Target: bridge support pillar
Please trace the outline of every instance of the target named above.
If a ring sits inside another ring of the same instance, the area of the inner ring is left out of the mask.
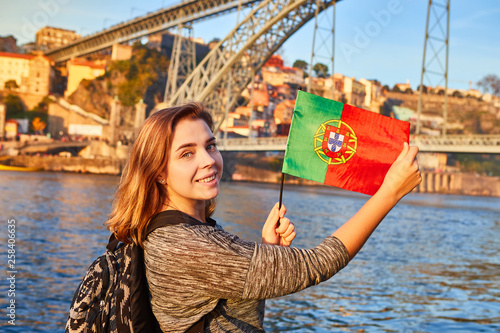
[[[134,139],[135,139],[141,126],[145,120],[146,110],[147,105],[144,103],[142,99],[135,105],[135,110],[134,131]]]
[[[426,190],[427,193],[433,193],[435,191],[434,186],[434,174],[432,173],[427,173]]]
[[[421,176],[422,180],[420,184],[418,186],[418,192],[423,193],[425,193],[426,189],[425,190],[426,178],[426,174],[425,172],[421,172]]]
[[[5,134],[4,130],[5,130],[6,111],[5,104],[1,103],[0,104],[0,139],[3,139]]]
[[[447,193],[449,193],[450,189],[450,175],[448,174],[443,174],[442,177],[443,175],[441,186],[442,190],[446,192]]]
[[[451,174],[450,177],[450,182],[449,184],[450,188],[450,192],[455,193],[460,193],[460,192],[462,188],[462,175],[458,174]]]
[[[120,124],[121,119],[120,114],[121,108],[121,104],[119,101],[117,96],[115,96],[115,97],[111,104],[111,108],[109,124],[110,128],[109,133],[109,144],[114,145],[112,146],[116,145],[118,138],[118,127]]]
[[[436,192],[441,192],[442,190],[442,186],[441,188],[442,182],[442,174],[440,173],[435,173],[434,176],[434,188]]]

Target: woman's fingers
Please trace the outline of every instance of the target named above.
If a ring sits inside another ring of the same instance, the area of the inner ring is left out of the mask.
[[[280,245],[284,246],[289,247],[296,236],[296,234],[294,230],[293,232],[286,237],[281,237],[280,240]]]
[[[281,217],[285,217],[284,216],[286,212],[286,208],[283,204],[281,208],[281,209],[278,210],[279,203],[276,203],[271,210],[266,221],[266,225],[276,225]]]
[[[290,246],[294,238],[296,237],[295,228],[294,224],[290,222],[291,221],[287,218],[281,218],[280,220],[280,224],[278,228],[276,228],[276,232],[280,238],[280,245],[285,246]]]
[[[277,202],[271,210],[262,231],[262,240],[263,244],[270,244],[275,245],[290,246],[292,242],[296,235],[295,232],[295,228],[288,218],[284,217],[286,213],[286,208],[283,204],[280,209],[278,209],[279,205]]]
[[[405,142],[404,141],[404,146],[402,150],[397,158],[395,162],[398,162],[404,159],[408,152],[409,148],[408,144]]]
[[[284,232],[279,233],[281,237],[286,238],[293,233],[295,229],[294,224],[290,222],[288,226]]]
[[[405,157],[410,163],[414,162],[416,159],[417,154],[419,150],[420,149],[416,146],[410,146],[408,150]]]
[[[287,230],[291,223],[289,219],[285,217],[281,218],[280,218],[279,222],[279,226],[276,229],[276,233],[281,235],[282,234]]]
[[[275,221],[279,218],[278,203],[276,203],[271,210],[271,211],[268,216],[266,223],[268,222]]]

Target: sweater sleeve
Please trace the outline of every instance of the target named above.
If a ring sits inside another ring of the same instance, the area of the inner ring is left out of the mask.
[[[150,272],[149,281],[156,285],[170,285],[185,295],[201,295],[225,299],[265,299],[293,293],[326,280],[348,264],[349,256],[343,244],[337,238],[330,236],[314,249],[307,250],[269,245],[262,245],[243,240],[218,228],[203,226],[176,226],[158,229],[149,236],[145,246],[146,264]]]
[[[243,298],[256,299],[266,299],[290,294],[320,283],[330,278],[349,263],[349,255],[346,248],[339,239],[329,235],[323,242],[313,249],[306,250],[302,249],[277,246],[263,245],[257,246],[251,262],[243,293]]]

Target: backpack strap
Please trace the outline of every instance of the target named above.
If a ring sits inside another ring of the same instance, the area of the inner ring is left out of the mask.
[[[107,246],[106,245],[107,250],[108,250],[112,252],[115,250],[119,243],[119,241],[114,234],[113,232],[110,236]]]
[[[140,295],[148,295],[149,291],[146,280],[144,265],[138,263],[144,263],[144,251],[138,246],[133,246],[134,263],[132,269],[132,275],[136,277],[134,285],[131,288],[131,293],[132,303],[137,305],[138,310],[133,312],[131,317],[135,332],[161,332],[159,325],[151,310],[151,305],[148,298],[145,298]],[[157,229],[169,225],[183,224],[200,225],[205,224],[182,212],[174,210],[169,210],[158,213],[151,218],[146,229],[145,238],[152,232]],[[214,310],[204,316],[185,332],[188,333],[202,333],[207,325],[209,319],[216,317],[219,314]],[[106,247],[111,252],[116,250],[120,243],[112,232]],[[208,217],[207,224],[215,226],[216,222]],[[144,309],[150,310],[143,312]]]

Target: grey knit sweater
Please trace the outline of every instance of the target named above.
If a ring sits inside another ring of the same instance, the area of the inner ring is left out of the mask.
[[[164,332],[184,332],[204,315],[216,309],[219,314],[211,320],[206,332],[263,332],[263,325],[265,305],[264,300],[293,293],[326,280],[346,266],[349,260],[348,252],[339,239],[329,236],[316,248],[307,250],[260,244],[243,240],[226,232],[212,220],[207,223],[202,223],[183,213],[176,211],[160,212],[165,217],[183,220],[181,224],[169,225],[158,229],[150,234],[144,244],[146,273],[151,294],[153,311]]]

